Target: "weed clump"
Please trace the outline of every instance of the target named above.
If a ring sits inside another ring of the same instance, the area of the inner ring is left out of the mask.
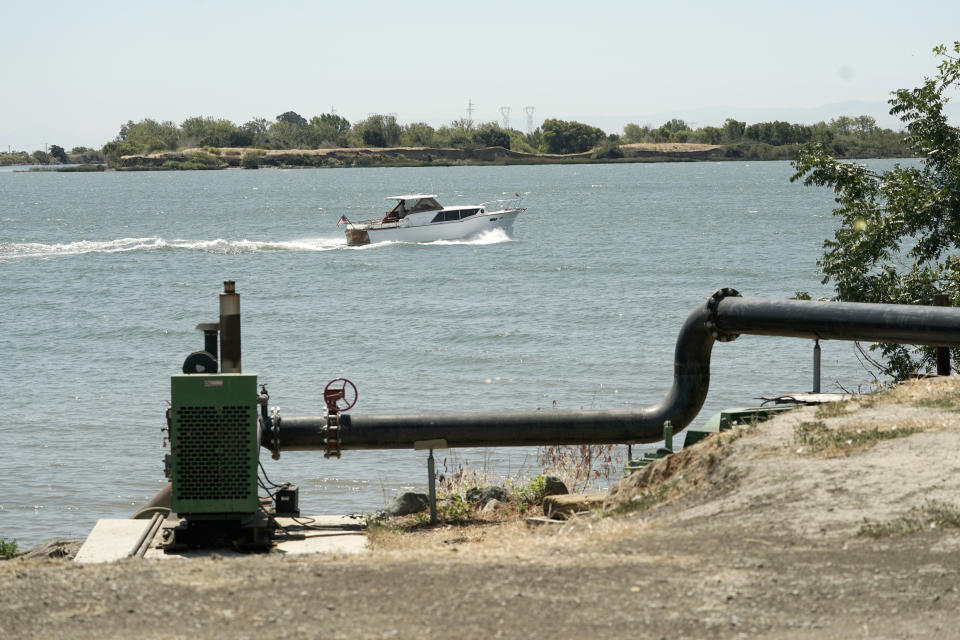
[[[630,500],[617,504],[607,515],[622,515],[630,513],[646,511],[655,506],[665,501],[672,491],[678,487],[683,477],[679,477],[657,485],[637,495],[633,496]]]
[[[571,491],[585,491],[591,483],[610,480],[619,476],[623,467],[624,460],[614,445],[586,445],[564,446],[557,445],[538,449],[537,455],[538,463],[550,474],[559,477]]]
[[[953,412],[960,412],[960,395],[952,394],[950,395],[920,400],[914,403],[914,406],[918,408],[935,409]]]
[[[895,424],[892,428],[883,430],[877,427],[869,428],[853,428],[843,427],[831,430],[822,420],[801,422],[794,428],[794,442],[801,445],[797,452],[803,454],[821,454],[830,457],[850,454],[868,447],[880,441],[903,437],[916,433],[919,429],[912,427],[899,427]]]
[[[953,505],[937,501],[932,501],[921,507],[916,507],[907,515],[887,523],[875,523],[864,525],[856,534],[861,537],[882,538],[921,532],[943,528],[960,528],[960,509]]]
[[[18,555],[19,551],[18,545],[15,539],[0,538],[0,559],[9,559]]]
[[[842,401],[838,402],[828,402],[818,405],[815,412],[814,417],[818,419],[825,419],[839,417],[847,414],[850,408],[850,404],[849,401]]]

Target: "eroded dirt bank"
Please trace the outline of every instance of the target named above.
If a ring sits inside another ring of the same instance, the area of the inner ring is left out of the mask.
[[[0,637],[92,638],[97,637],[274,637],[375,638],[423,636],[469,638],[643,637],[688,638],[960,638],[960,380],[943,379],[907,384],[884,397],[827,408],[804,408],[763,424],[725,433],[647,468],[607,496],[608,516],[578,519],[562,526],[529,528],[519,521],[406,533],[377,531],[372,552],[359,557],[256,557],[194,561],[126,561],[111,565],[81,566],[62,560],[13,560],[0,563]]]

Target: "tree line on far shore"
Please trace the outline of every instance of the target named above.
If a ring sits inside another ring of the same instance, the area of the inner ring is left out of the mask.
[[[5,153],[0,153],[0,166],[23,165],[34,164],[43,165],[76,163],[74,164],[91,163],[101,163],[105,161],[105,157],[100,150],[82,146],[74,147],[68,153],[63,147],[54,144],[49,146],[46,150],[38,150],[31,153],[24,151],[16,151]]]
[[[879,127],[871,116],[841,117],[811,125],[794,124],[778,121],[749,124],[729,117],[722,126],[694,128],[681,119],[673,119],[658,127],[628,123],[620,134],[608,134],[601,129],[581,122],[547,119],[532,133],[503,128],[496,122],[475,123],[465,118],[437,128],[422,122],[399,124],[393,115],[374,114],[353,124],[338,114],[326,113],[308,119],[293,111],[286,111],[271,121],[260,117],[238,126],[229,120],[200,116],[188,118],[181,123],[148,119],[123,124],[116,138],[97,150],[77,146],[68,154],[56,144],[44,152],[0,154],[0,164],[53,163],[115,161],[125,155],[138,155],[197,147],[240,147],[264,149],[298,149],[386,147],[470,148],[497,147],[533,154],[571,154],[591,152],[591,157],[611,159],[623,156],[622,145],[638,143],[697,143],[726,146],[728,157],[751,159],[793,159],[800,145],[816,142],[841,157],[900,157],[909,155],[900,133]]]

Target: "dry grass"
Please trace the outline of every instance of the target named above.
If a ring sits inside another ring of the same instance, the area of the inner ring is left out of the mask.
[[[599,483],[608,483],[621,475],[626,458],[623,448],[612,445],[579,445],[577,446],[552,446],[539,448],[537,455],[538,463],[544,468],[543,475],[551,475],[561,479],[571,492],[583,492]]]
[[[960,405],[960,376],[951,376],[944,378],[929,378],[906,381],[882,393],[868,397],[875,398],[877,405],[904,404],[918,406],[918,404],[934,402],[950,399],[956,404]]]
[[[731,444],[760,427],[757,422],[712,435],[693,446],[683,449],[679,452],[656,461],[635,472],[612,487],[605,502],[605,510],[613,514],[618,514],[648,510],[658,505],[671,502],[688,494],[708,481],[711,475],[732,452]],[[713,485],[717,489],[723,489],[732,479],[728,478]]]
[[[563,525],[530,527],[522,517],[487,523],[474,522],[468,525],[446,525],[438,527],[413,530],[386,529],[370,531],[370,560],[378,563],[384,560],[409,560],[412,553],[419,561],[432,558],[455,559],[466,562],[484,562],[506,560],[548,561],[553,566],[573,565],[582,566],[610,564],[614,548],[635,538],[650,525],[641,519],[625,517],[613,518],[572,518]]]
[[[860,407],[859,401],[848,400],[833,402],[828,402],[817,406],[815,413],[815,418],[820,420],[844,416]]]
[[[886,523],[867,524],[862,527],[858,533],[859,536],[879,538],[910,534],[946,528],[960,528],[960,509],[953,505],[943,502],[931,501],[922,507],[912,509],[909,514]]]
[[[798,454],[831,457],[850,455],[867,448],[881,441],[908,436],[921,430],[917,427],[900,427],[896,425],[882,429],[878,427],[857,426],[830,428],[824,421],[805,421],[797,425],[794,430],[794,442],[800,446],[797,450]]]

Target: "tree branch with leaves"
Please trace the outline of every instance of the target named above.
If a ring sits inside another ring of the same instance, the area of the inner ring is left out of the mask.
[[[825,284],[833,283],[837,300],[905,304],[932,304],[936,293],[946,294],[951,305],[960,305],[960,129],[950,124],[943,112],[951,92],[960,88],[960,42],[955,42],[951,50],[939,45],[932,51],[941,59],[935,77],[926,79],[918,88],[896,90],[889,101],[891,114],[900,117],[906,132],[905,142],[918,158],[916,166],[897,166],[887,171],[874,171],[863,165],[839,161],[819,145],[804,146],[793,163],[795,172],[790,181],[803,180],[803,184],[832,187],[838,205],[833,212],[841,221],[833,239],[824,241],[824,254],[818,262]],[[885,344],[870,347],[883,353],[886,374],[900,381],[916,370],[927,370],[936,365],[933,349]],[[960,352],[954,349],[954,362]]]

